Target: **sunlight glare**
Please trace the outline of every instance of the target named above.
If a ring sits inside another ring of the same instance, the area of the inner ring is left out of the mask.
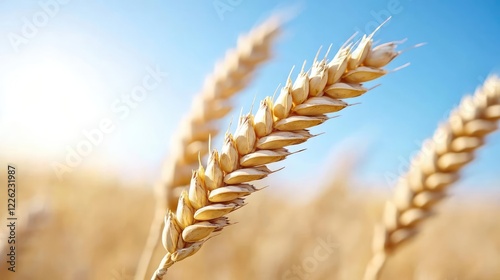
[[[23,63],[17,64],[5,79],[2,106],[0,129],[12,132],[10,140],[11,144],[16,145],[25,152],[34,153],[48,153],[61,152],[80,132],[83,128],[99,115],[102,101],[93,89],[96,83],[95,78],[83,75],[84,71],[79,71],[77,64],[60,54],[47,55],[33,55]]]

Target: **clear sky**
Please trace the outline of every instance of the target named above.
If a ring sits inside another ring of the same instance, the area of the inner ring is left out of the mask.
[[[473,92],[489,73],[500,73],[500,3],[496,1],[418,1],[414,0],[348,1],[261,1],[237,0],[203,1],[97,1],[66,0],[14,1],[0,1],[0,153],[12,162],[29,159],[49,168],[56,162],[63,164],[69,149],[74,148],[84,139],[84,130],[89,133],[103,126],[106,131],[89,153],[75,169],[96,166],[105,172],[155,181],[161,162],[167,156],[170,140],[179,120],[191,108],[190,100],[201,87],[204,77],[212,71],[215,62],[221,59],[227,49],[235,46],[238,36],[246,32],[275,11],[293,7],[300,12],[285,26],[285,32],[274,49],[276,57],[263,67],[252,84],[235,103],[247,111],[254,96],[260,99],[273,93],[278,84],[283,84],[292,65],[301,65],[304,59],[311,61],[320,45],[337,48],[356,31],[369,32],[389,15],[393,18],[375,37],[376,41],[384,42],[409,38],[402,48],[426,41],[426,46],[406,52],[391,63],[389,69],[411,62],[409,67],[380,79],[381,86],[355,101],[362,104],[342,110],[341,116],[314,130],[327,133],[301,146],[309,149],[289,159],[286,169],[275,175],[279,180],[302,172],[308,175],[294,181],[299,186],[312,178],[330,171],[350,153],[365,151],[356,177],[367,185],[377,185],[389,188],[384,175],[405,170],[405,161],[418,149],[422,140],[432,135],[437,125],[465,94]],[[498,133],[489,137],[489,145],[478,154],[478,160],[466,169],[464,182],[471,188],[495,187],[499,184],[500,137]],[[145,77],[153,77],[143,100],[131,106],[125,100],[135,86],[144,84]],[[222,2],[232,8],[222,14],[214,7]]]

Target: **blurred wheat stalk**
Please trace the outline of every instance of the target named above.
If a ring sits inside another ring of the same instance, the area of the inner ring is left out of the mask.
[[[292,153],[285,147],[302,143],[313,137],[308,128],[319,125],[329,118],[324,114],[338,112],[349,105],[340,99],[357,97],[369,91],[361,84],[381,77],[389,72],[383,68],[401,52],[395,51],[396,43],[392,42],[373,47],[373,37],[374,33],[363,37],[354,49],[349,41],[344,44],[331,61],[315,59],[310,71],[306,72],[302,69],[294,83],[289,76],[276,101],[268,97],[261,101],[260,106],[255,116],[250,113],[240,117],[238,126],[234,135],[226,134],[224,144],[220,152],[215,150],[210,153],[206,167],[201,165],[192,174],[189,190],[184,190],[179,199],[176,212],[170,210],[166,216],[162,240],[166,253],[152,279],[162,279],[170,266],[196,253],[207,240],[230,223],[225,215],[245,205],[244,197],[258,190],[247,182],[262,179],[274,172],[265,165],[283,160]]]
[[[191,171],[197,168],[198,156],[204,157],[208,152],[208,143],[209,137],[215,137],[220,131],[220,127],[215,122],[225,117],[233,108],[229,99],[246,87],[260,65],[271,58],[271,47],[280,31],[281,19],[277,16],[272,16],[247,34],[239,39],[236,49],[228,51],[223,61],[217,64],[212,74],[206,79],[202,90],[195,99],[191,111],[180,125],[180,129],[175,135],[174,145],[171,149],[172,154],[164,164],[164,175],[158,191],[167,193],[165,197],[160,196],[161,199],[166,199],[168,209],[175,210],[181,190],[190,183]]]
[[[212,74],[206,78],[202,91],[195,98],[190,112],[180,124],[180,130],[175,133],[174,145],[170,150],[171,154],[164,163],[162,180],[156,185],[157,205],[144,251],[141,256],[136,274],[135,279],[144,279],[154,251],[158,243],[161,230],[161,223],[166,209],[175,210],[181,190],[187,186],[191,178],[191,171],[197,168],[198,157],[204,157],[208,152],[208,146],[209,136],[214,137],[219,133],[220,129],[216,122],[224,117],[233,109],[230,98],[245,88],[252,78],[259,66],[271,58],[271,48],[281,30],[281,18],[277,16],[272,16],[261,24],[253,29],[245,36],[240,38],[236,48],[227,52],[225,58],[217,64]]]
[[[413,160],[409,172],[401,177],[396,187],[393,199],[386,203],[382,225],[376,229],[373,244],[374,253],[365,273],[364,280],[378,279],[387,259],[401,244],[417,234],[419,224],[433,214],[434,205],[445,197],[447,188],[459,179],[459,172],[463,167],[474,159],[474,152],[485,143],[485,137],[498,128],[497,122],[500,118],[500,79],[496,76],[492,76],[487,79],[482,87],[477,89],[473,96],[466,96],[458,107],[451,113],[447,122],[438,127],[431,139],[424,143],[420,154]]]

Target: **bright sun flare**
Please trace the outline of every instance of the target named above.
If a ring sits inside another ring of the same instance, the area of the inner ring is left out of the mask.
[[[39,55],[24,59],[24,63],[16,64],[5,78],[4,89],[1,93],[2,107],[0,126],[3,135],[7,135],[4,139],[4,144],[24,153],[51,154],[62,152],[65,148],[92,119],[97,113],[100,108],[96,105],[103,101],[95,93],[95,78],[83,75],[75,64],[61,55]]]

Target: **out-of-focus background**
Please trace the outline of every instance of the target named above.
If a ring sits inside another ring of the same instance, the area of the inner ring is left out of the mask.
[[[161,164],[169,155],[170,142],[182,116],[191,108],[191,100],[202,86],[205,77],[228,49],[235,46],[238,37],[275,12],[286,10],[294,12],[274,50],[274,59],[263,65],[252,84],[233,103],[248,111],[253,100],[272,95],[278,85],[284,83],[292,66],[299,67],[304,60],[311,62],[320,46],[338,48],[355,32],[369,33],[388,17],[393,17],[375,36],[375,41],[383,42],[407,39],[401,49],[426,41],[426,46],[406,51],[392,63],[389,69],[411,62],[410,66],[380,79],[382,85],[357,100],[362,103],[342,111],[341,116],[312,131],[326,133],[300,146],[308,149],[287,159],[286,168],[262,183],[272,186],[249,199],[249,205],[230,217],[240,224],[226,230],[193,257],[175,266],[171,273],[172,279],[268,279],[281,279],[286,272],[307,259],[322,239],[335,240],[336,246],[327,260],[298,279],[359,279],[369,256],[372,227],[380,218],[381,206],[393,187],[394,180],[408,168],[409,159],[464,95],[471,93],[489,74],[499,70],[500,4],[493,0],[477,2],[389,0],[375,1],[219,1],[114,1],[42,0],[39,1],[0,1],[0,164],[2,223],[6,223],[6,173],[8,163],[17,167],[18,215],[28,217],[31,210],[30,230],[20,237],[17,273],[11,273],[1,264],[0,279],[131,279],[146,236],[154,204],[152,186],[160,176]],[[499,176],[500,133],[489,137],[473,163],[464,170],[462,179],[417,241],[409,245],[387,268],[387,280],[403,274],[408,279],[500,279],[500,226],[496,214],[500,209]],[[130,99],[131,90],[143,84],[145,77],[153,77],[155,83],[138,103]],[[83,156],[74,154],[89,134],[95,140]],[[222,125],[226,127],[240,114],[237,109]],[[219,147],[222,139],[216,138],[212,146]]]

